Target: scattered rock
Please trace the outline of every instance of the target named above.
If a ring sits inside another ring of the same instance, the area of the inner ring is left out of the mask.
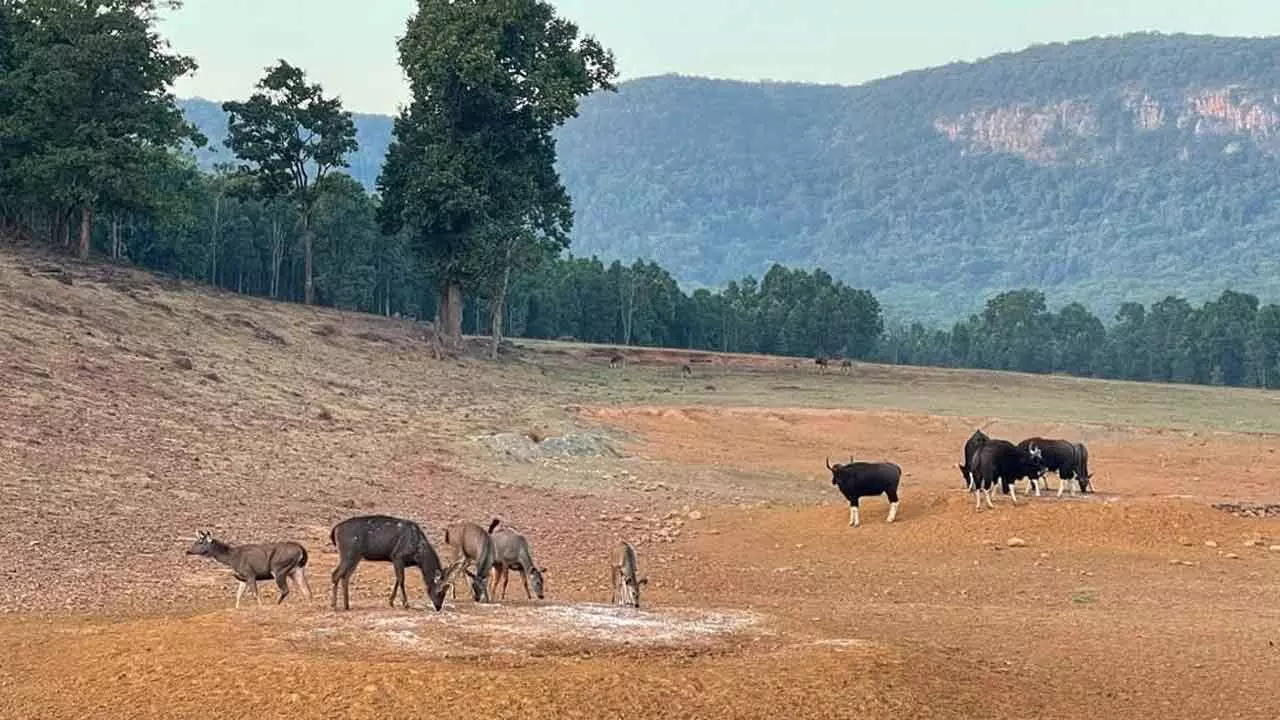
[[[1227,553],[1223,556],[1228,559],[1239,559],[1240,557],[1238,554],[1234,553]]]
[[[689,520],[695,521],[702,520],[704,516],[700,511],[696,510],[689,512],[687,516]]]
[[[1180,538],[1178,541],[1181,546],[1187,547],[1191,547],[1193,544],[1191,540],[1187,538]]]
[[[472,439],[483,444],[496,453],[504,454],[520,462],[530,462],[536,459],[555,457],[621,457],[621,453],[614,447],[609,439],[602,435],[583,433],[572,433],[559,437],[549,437],[537,442],[525,434],[513,433],[501,433],[493,435],[476,437]]]
[[[183,355],[174,358],[173,365],[179,369],[186,371],[194,370],[194,364],[190,357]]]
[[[1006,545],[1011,548],[1022,547],[1026,547],[1028,542],[1023,539],[1016,537],[1012,537],[1007,540]]]
[[[1215,541],[1211,540],[1204,541],[1204,546],[1210,548],[1217,548],[1219,544]]]
[[[1267,549],[1271,552],[1280,552],[1280,545],[1272,545]]]

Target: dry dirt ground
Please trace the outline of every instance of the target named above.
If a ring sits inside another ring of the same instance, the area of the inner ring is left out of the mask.
[[[608,369],[611,348],[524,342],[502,363],[431,360],[419,325],[211,293],[119,269],[63,264],[12,251],[0,253],[0,652],[0,718],[465,717],[1215,718],[1280,718],[1280,519],[1240,518],[1210,507],[1218,501],[1273,503],[1280,494],[1280,400],[1268,393],[856,365],[850,374],[818,373],[811,361],[632,350],[626,368]],[[367,563],[355,575],[351,613],[328,610],[329,526],[346,516],[382,511],[420,520],[438,545],[444,522],[497,517],[528,534],[547,573],[548,600],[529,603],[516,578],[505,601],[480,607],[461,595],[438,614],[422,610],[422,587],[410,576],[411,611],[386,608],[390,570]],[[1099,492],[1087,498],[997,498],[995,511],[975,512],[955,467],[965,438],[979,424],[998,437],[1065,436],[1088,441]],[[278,607],[268,582],[262,606],[231,610],[235,584],[224,567],[182,553],[201,527],[236,543],[291,537],[311,549],[312,605],[297,594]],[[900,523],[886,525],[884,500],[864,502],[864,527],[853,530],[822,462],[850,456],[896,460],[906,470]],[[609,606],[607,554],[620,537],[635,542],[649,583],[640,612]],[[483,439],[501,432],[509,438],[587,437],[613,451],[561,456]]]

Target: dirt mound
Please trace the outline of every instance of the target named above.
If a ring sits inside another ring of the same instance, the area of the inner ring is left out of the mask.
[[[621,453],[617,450],[612,439],[600,434],[582,433],[570,433],[563,436],[535,439],[527,434],[513,433],[500,433],[495,435],[480,436],[472,439],[497,454],[522,462],[529,462],[543,458],[576,457],[621,457]]]

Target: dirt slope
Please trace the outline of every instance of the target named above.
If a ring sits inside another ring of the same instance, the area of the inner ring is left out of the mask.
[[[0,717],[220,718],[248,712],[293,718],[479,713],[529,718],[569,717],[1270,718],[1279,717],[1280,519],[1235,518],[1208,505],[1219,500],[1275,502],[1280,490],[1272,394],[865,366],[825,376],[799,361],[705,355],[688,382],[677,373],[688,353],[637,351],[626,368],[607,369],[609,349],[532,342],[503,364],[430,360],[418,325],[215,294],[130,273],[0,252],[0,654]],[[498,516],[527,534],[548,574],[548,601],[527,603],[517,578],[504,603],[481,607],[460,596],[440,614],[422,613],[420,585],[409,586],[417,610],[387,610],[390,572],[362,565],[353,586],[354,612],[338,615],[327,610],[328,528],[344,516],[377,511],[418,518],[438,542],[443,522]],[[1088,441],[1100,492],[1087,498],[998,498],[996,510],[976,513],[955,469],[960,446],[976,423],[998,436],[1057,435]],[[311,547],[315,601],[230,611],[234,585],[225,569],[182,553],[198,527],[240,542],[290,536]],[[885,525],[883,499],[864,503],[864,527],[853,530],[821,461],[849,456],[893,459],[906,469],[900,523]],[[604,440],[619,456],[534,456],[526,463],[474,439],[496,433],[550,437],[572,432]],[[607,548],[620,537],[636,543],[649,581],[640,612],[607,607]]]

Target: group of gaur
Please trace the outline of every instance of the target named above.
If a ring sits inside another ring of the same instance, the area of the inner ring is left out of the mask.
[[[350,610],[349,581],[360,561],[390,562],[396,576],[388,604],[393,608],[398,590],[404,608],[409,607],[405,589],[405,568],[419,568],[429,601],[436,611],[441,611],[446,593],[454,590],[453,579],[459,570],[468,578],[474,602],[489,602],[501,581],[501,596],[504,600],[511,570],[520,573],[528,599],[544,599],[544,568],[536,567],[528,540],[521,534],[508,528],[496,530],[500,520],[493,518],[487,529],[475,523],[459,522],[445,527],[444,542],[452,551],[449,565],[444,565],[419,523],[386,515],[367,515],[347,519],[332,527],[329,540],[336,548],[340,560],[332,572],[331,608],[337,610],[338,588],[341,584],[343,610]],[[256,582],[274,580],[279,590],[278,604],[289,595],[291,582],[302,590],[310,602],[312,595],[307,576],[308,552],[302,544],[290,541],[232,546],[213,537],[211,533],[201,530],[186,554],[210,557],[230,568],[238,583],[235,605],[237,609],[247,588],[261,605]],[[638,577],[637,555],[632,544],[621,540],[610,552],[612,601],[639,608],[639,588],[647,583],[646,577]]]
[[[999,484],[1002,493],[1009,495],[1013,503],[1017,504],[1016,481],[1026,478],[1035,496],[1040,496],[1040,488],[1046,472],[1055,471],[1059,477],[1058,497],[1062,496],[1071,480],[1070,493],[1092,493],[1092,476],[1088,468],[1088,452],[1085,444],[1066,440],[1032,437],[1015,444],[1009,441],[990,437],[978,428],[966,442],[963,449],[963,463],[958,466],[965,481],[966,488],[975,495],[975,510],[981,510],[984,497],[987,507],[994,509],[991,499],[991,489]],[[850,503],[849,526],[860,526],[859,498],[886,495],[889,502],[888,522],[895,521],[898,511],[901,468],[893,462],[854,462],[832,465],[827,458],[826,465],[832,474],[832,482]]]

